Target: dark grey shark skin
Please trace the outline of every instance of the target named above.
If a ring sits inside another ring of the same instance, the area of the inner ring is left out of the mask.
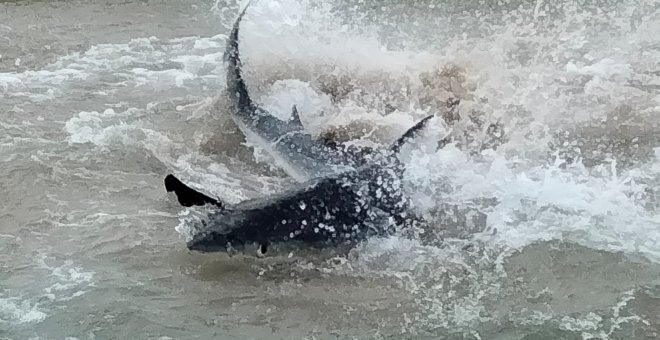
[[[264,246],[272,243],[289,242],[299,242],[310,245],[323,246],[334,246],[358,242],[372,236],[380,236],[390,234],[394,229],[394,224],[403,220],[408,203],[401,191],[400,166],[394,165],[372,164],[361,169],[332,176],[309,181],[282,194],[245,201],[234,205],[226,206],[209,215],[209,219],[194,227],[196,230],[192,240],[187,243],[188,249],[206,252],[213,251],[229,251],[248,243],[255,243]],[[383,162],[394,161],[384,157]]]
[[[241,248],[248,243],[267,245],[272,243],[293,242],[325,246],[334,246],[364,239],[369,236],[381,234],[385,232],[377,223],[380,216],[373,214],[374,210],[370,209],[368,196],[361,195],[359,182],[353,182],[340,177],[329,177],[306,183],[303,187],[279,195],[242,202],[211,215],[205,225],[201,225],[199,230],[187,245],[189,249],[203,252],[232,250]]]
[[[265,253],[268,244],[283,242],[300,242],[307,245],[324,246],[333,246],[356,243],[372,236],[382,236],[391,234],[397,226],[405,223],[409,204],[402,190],[401,178],[404,169],[396,156],[401,146],[428,123],[430,115],[415,125],[387,150],[376,155],[374,161],[355,170],[308,181],[282,194],[246,201],[233,205],[227,205],[187,187],[172,175],[167,176],[165,182],[168,191],[174,191],[183,206],[212,204],[220,208],[209,215],[208,219],[193,226],[193,238],[187,244],[189,249],[203,252],[222,251],[231,252],[250,242],[261,245],[260,252]]]
[[[276,160],[277,164],[291,177],[300,182],[315,178],[329,176],[345,171],[354,169],[365,164],[365,150],[360,150],[342,145],[330,145],[321,140],[313,138],[310,134],[306,133],[298,115],[297,108],[293,107],[290,121],[284,121],[270,114],[254,103],[250,97],[247,86],[242,77],[241,61],[239,54],[239,28],[248,6],[246,6],[239,15],[228,39],[224,57],[227,70],[226,86],[230,101],[232,118],[247,137],[260,139],[267,152]]]

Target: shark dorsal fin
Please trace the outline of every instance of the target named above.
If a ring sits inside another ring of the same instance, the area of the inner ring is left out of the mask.
[[[296,105],[293,105],[290,120],[291,122],[301,127],[301,128],[303,127]]]
[[[429,115],[418,122],[410,128],[390,146],[390,151],[394,153],[398,153],[403,145],[414,137],[416,133],[423,129],[427,124],[430,119],[434,117],[434,115]]]

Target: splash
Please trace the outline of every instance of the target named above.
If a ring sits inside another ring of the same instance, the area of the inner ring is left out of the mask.
[[[660,107],[658,64],[660,20],[655,1],[619,1],[599,9],[587,4],[510,1],[465,9],[470,3],[449,6],[423,2],[402,6],[345,6],[329,2],[286,1],[276,2],[256,1],[242,31],[246,80],[256,98],[273,113],[285,117],[296,103],[305,126],[314,133],[374,146],[386,145],[420,117],[433,113],[444,117],[452,100],[460,99],[455,123],[439,122],[416,144],[403,150],[407,190],[415,202],[415,212],[429,220],[429,227],[391,238],[370,240],[339,259],[305,266],[302,270],[361,277],[392,279],[416,299],[400,325],[408,334],[441,333],[448,329],[472,338],[486,338],[489,331],[509,324],[541,336],[548,335],[532,328],[552,328],[550,338],[570,334],[616,339],[618,329],[654,321],[631,313],[638,300],[628,298],[638,293],[610,293],[622,301],[619,310],[548,311],[553,290],[540,288],[519,299],[514,273],[506,269],[511,257],[541,244],[553,244],[553,240],[582,245],[594,253],[623,254],[619,261],[642,259],[656,265],[660,263],[658,122]],[[119,44],[102,44],[66,57],[38,72],[0,73],[0,91],[20,106],[26,98],[36,103],[90,93],[80,83],[93,88],[99,107],[77,109],[61,123],[62,142],[71,148],[104,156],[135,152],[127,161],[138,163],[153,155],[161,169],[176,171],[188,182],[232,203],[281,190],[288,184],[278,171],[254,162],[255,155],[226,117],[222,55],[226,35],[207,38],[190,37],[174,39],[140,38]],[[12,298],[2,300],[11,321],[40,319],[46,308]],[[76,287],[65,289],[82,271],[74,268],[60,286],[49,285],[50,292],[68,291],[61,298],[74,297]],[[185,238],[196,211],[182,211],[177,229]],[[231,22],[236,6],[217,7],[219,14]],[[2,126],[12,132],[23,128],[19,121]],[[527,266],[528,271],[546,264],[546,257]],[[437,142],[449,135],[452,140],[440,149]],[[15,146],[8,138],[6,148]]]

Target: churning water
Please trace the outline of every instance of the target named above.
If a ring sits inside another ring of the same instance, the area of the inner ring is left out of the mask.
[[[0,1],[0,339],[180,338],[386,339],[660,339],[660,4],[657,0],[529,1],[253,1],[241,31],[245,76],[256,101],[275,114],[287,115],[295,102],[309,132],[374,145],[389,143],[415,121],[428,114],[448,115],[447,101],[458,98],[459,121],[449,125],[441,119],[404,151],[406,190],[431,226],[385,239],[372,239],[350,250],[278,249],[267,256],[188,253],[184,241],[188,214],[165,191],[161,180],[169,172],[231,203],[284,189],[293,182],[270,164],[258,145],[248,145],[227,114],[222,56],[228,28],[238,12],[239,4],[207,1],[58,1]],[[438,141],[450,133],[454,142],[438,149]]]

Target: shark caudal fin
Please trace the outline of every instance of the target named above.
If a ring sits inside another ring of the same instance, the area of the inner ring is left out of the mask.
[[[398,153],[403,145],[409,141],[414,138],[417,133],[424,128],[425,128],[429,120],[435,116],[433,115],[429,115],[418,122],[410,128],[399,138],[390,146],[390,151],[394,153]]]
[[[207,204],[211,204],[223,208],[224,206],[221,202],[195,190],[187,186],[172,174],[170,174],[165,177],[164,182],[167,192],[173,192],[175,193],[180,204],[187,207],[194,206],[202,206]]]
[[[248,2],[238,16],[234,24],[226,45],[226,49],[224,55],[224,59],[227,65],[227,89],[230,96],[231,102],[235,110],[239,110],[247,108],[255,109],[248,92],[247,87],[242,77],[241,70],[241,62],[239,54],[239,29],[241,21],[250,3]]]

